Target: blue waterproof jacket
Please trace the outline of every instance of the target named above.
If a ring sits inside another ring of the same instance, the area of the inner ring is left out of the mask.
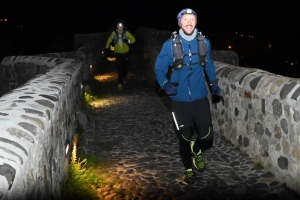
[[[180,84],[177,86],[177,94],[169,97],[175,101],[190,102],[206,97],[208,93],[204,71],[205,70],[208,76],[210,83],[217,80],[216,75],[214,64],[210,54],[211,52],[211,46],[209,41],[206,37],[205,39],[207,46],[208,52],[206,56],[207,62],[205,67],[200,65],[199,61],[198,50],[198,46],[197,35],[193,40],[189,41],[185,40],[179,33],[180,40],[182,41],[182,46],[185,54],[194,53],[198,54],[184,57],[184,64],[194,63],[198,63],[190,66],[185,66],[178,70],[173,70],[171,75],[170,82],[177,82]],[[165,42],[157,58],[155,66],[155,70],[156,78],[162,89],[164,83],[167,79],[166,75],[167,75],[169,67],[174,66],[174,58],[172,46],[172,38],[171,38]]]

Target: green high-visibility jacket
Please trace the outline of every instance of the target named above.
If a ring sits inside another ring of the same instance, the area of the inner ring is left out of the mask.
[[[114,53],[125,53],[129,52],[129,47],[124,41],[123,43],[123,39],[127,39],[129,40],[129,44],[132,44],[136,41],[132,34],[128,31],[125,31],[125,34],[120,33],[117,31],[113,31],[109,37],[106,44],[105,48],[109,48],[109,46],[113,40],[117,40],[116,41],[114,48]],[[118,36],[116,36],[116,33],[118,33]]]

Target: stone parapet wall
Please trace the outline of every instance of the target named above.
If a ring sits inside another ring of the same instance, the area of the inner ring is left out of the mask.
[[[111,31],[107,31],[107,32],[100,33],[84,34],[76,34],[74,37],[74,43],[75,49],[79,51],[84,53],[86,57],[88,63],[91,65],[96,69],[101,67],[101,62],[103,62],[104,57],[104,53],[106,42],[108,38],[111,33]]]
[[[214,61],[216,61],[229,64],[236,66],[239,66],[239,58],[237,53],[233,51],[225,50],[212,50],[211,52],[211,56]]]
[[[43,54],[39,54],[36,56],[41,57],[62,58],[69,58],[79,60],[82,62],[82,76],[81,74],[82,80],[82,84],[88,84],[91,78],[92,78],[91,76],[93,73],[92,61],[89,58],[89,53],[91,53],[86,50],[87,49],[81,48],[75,51],[67,52],[51,53]]]
[[[27,81],[31,79],[40,74],[44,73],[53,67],[61,63],[64,58],[71,58],[80,60],[82,63],[82,68],[81,75],[83,83],[88,82],[89,78],[89,74],[91,70],[89,67],[90,65],[88,60],[87,60],[85,52],[81,50],[79,50],[72,52],[67,52],[55,53],[43,54],[32,56],[16,56],[6,57],[1,61],[0,66],[0,97],[5,94],[18,87],[22,85]]]
[[[146,78],[149,84],[151,85],[155,85],[156,81],[154,70],[156,59],[158,55],[159,54],[163,44],[167,39],[171,37],[172,33],[171,31],[160,30],[144,28],[141,27],[136,30],[135,35],[137,41],[139,40],[143,41],[143,47],[144,57],[146,65]]]
[[[211,108],[214,125],[214,131],[224,136],[232,142],[237,147],[260,163],[268,170],[275,174],[278,179],[287,184],[287,186],[300,193],[300,93],[300,79],[290,78],[274,74],[258,69],[239,67],[219,62],[214,62],[219,80],[219,84],[222,90],[222,98],[220,102],[212,105]]]
[[[22,85],[27,81],[40,74],[44,73],[49,69],[50,65],[45,64],[45,61],[35,56],[12,56],[10,57],[6,57],[1,61],[0,66],[0,96],[1,96]],[[34,61],[36,62],[32,62],[32,59],[36,60]],[[60,60],[56,60],[57,63]]]
[[[76,113],[79,112],[82,92],[81,86],[82,76],[82,61],[73,59],[26,56],[17,57],[6,57],[1,64],[6,69],[17,67],[19,71],[18,75],[31,80],[3,95],[0,100],[0,199],[59,199],[60,195],[62,182],[68,170],[70,154],[70,150],[76,125]],[[32,80],[30,78],[38,73]]]

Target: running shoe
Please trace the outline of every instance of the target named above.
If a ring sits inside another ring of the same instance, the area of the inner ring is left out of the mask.
[[[203,171],[205,168],[205,161],[202,153],[200,149],[198,153],[195,153],[193,150],[193,148],[195,141],[191,141],[190,145],[192,153],[193,153],[193,157],[192,158],[193,164],[196,169],[200,171]]]
[[[183,179],[183,183],[186,184],[194,184],[195,182],[195,175],[192,169],[188,169],[184,172]]]

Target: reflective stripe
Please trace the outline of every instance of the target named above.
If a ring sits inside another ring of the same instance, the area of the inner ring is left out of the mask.
[[[209,130],[208,134],[204,137],[200,139],[203,139],[209,136],[210,132],[210,128],[209,126]]]
[[[178,131],[179,129],[175,116],[174,112],[172,112],[173,118],[175,122],[175,124],[177,128]]]
[[[187,139],[182,135],[184,134],[181,134],[182,138],[186,141],[192,141]]]

